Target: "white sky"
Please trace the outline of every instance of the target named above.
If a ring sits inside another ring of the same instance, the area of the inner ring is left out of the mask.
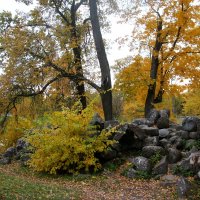
[[[116,22],[120,19],[116,17],[113,17],[112,22],[112,24],[111,33],[109,33],[103,36],[110,42],[109,45],[110,47],[108,53],[108,58],[110,65],[113,65],[114,64],[114,60],[119,59],[125,57],[129,55],[133,55],[125,45],[121,48],[120,49],[118,48],[119,46],[115,40],[120,37],[123,37],[127,35],[131,35],[132,29],[130,25],[128,24],[119,24]],[[27,11],[31,8],[22,3],[18,3],[14,0],[0,0],[0,12],[4,11],[2,10],[8,11],[15,12],[16,10]]]

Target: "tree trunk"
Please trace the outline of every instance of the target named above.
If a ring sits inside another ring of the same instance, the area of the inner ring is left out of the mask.
[[[74,3],[71,8],[71,39],[73,43],[75,40],[75,45],[73,48],[74,60],[74,64],[76,72],[76,74],[83,77],[83,71],[82,64],[81,59],[82,61],[81,54],[80,39],[78,36],[77,31],[76,21],[76,17],[75,0]],[[75,82],[77,93],[78,98],[79,98],[82,105],[82,108],[85,109],[87,105],[85,93],[85,89],[84,82]]]
[[[149,113],[152,108],[154,108],[154,103],[156,88],[156,83],[158,70],[159,64],[159,53],[161,49],[163,43],[162,42],[161,38],[162,24],[162,20],[159,18],[157,22],[157,30],[156,41],[153,49],[151,61],[151,68],[150,72],[151,84],[149,84],[148,89],[148,91],[145,103],[145,117],[148,117]]]
[[[101,86],[104,91],[104,92],[100,94],[102,102],[105,120],[112,120],[112,94],[111,87],[112,89],[111,80],[110,69],[106,54],[102,36],[100,28],[99,20],[97,10],[97,0],[89,0],[90,11],[90,15],[93,33],[95,45],[96,46],[97,56],[99,61],[101,72]]]

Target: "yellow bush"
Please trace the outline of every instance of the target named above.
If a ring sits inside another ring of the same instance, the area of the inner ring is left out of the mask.
[[[32,124],[31,121],[26,118],[20,117],[19,117],[17,121],[14,116],[10,116],[8,120],[5,128],[2,134],[0,134],[0,152],[2,152],[6,150],[8,148],[15,145],[17,140],[23,136],[24,135],[24,131],[31,128]]]
[[[55,112],[48,116],[48,121],[40,129],[36,129],[32,134],[28,136],[28,140],[31,144],[34,147],[35,151],[30,160],[29,165],[37,171],[42,171],[49,172],[53,174],[57,173],[60,169],[70,173],[75,173],[81,170],[85,170],[88,171],[91,167],[95,170],[99,169],[101,166],[98,160],[94,155],[98,152],[103,152],[107,147],[113,143],[113,141],[107,139],[112,133],[103,132],[98,135],[95,131],[93,127],[89,127],[89,123],[91,120],[93,114],[92,110],[92,106],[90,106],[81,112],[76,103],[76,106],[70,110],[65,108],[62,112]]]

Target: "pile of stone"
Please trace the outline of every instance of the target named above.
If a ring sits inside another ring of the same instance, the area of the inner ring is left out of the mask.
[[[99,155],[98,156],[102,163],[109,161],[118,157],[122,157],[126,151],[133,152],[140,151],[140,156],[130,156],[129,160],[132,166],[129,170],[128,176],[133,178],[138,171],[142,171],[150,173],[156,176],[159,176],[170,172],[183,173],[190,173],[200,178],[200,119],[197,117],[187,117],[183,120],[182,125],[180,125],[170,122],[169,117],[170,114],[168,110],[152,110],[148,118],[136,119],[130,123],[121,124],[116,120],[104,122],[98,114],[96,114],[91,122],[91,125],[96,125],[97,135],[104,129],[109,130],[107,131],[114,130],[112,138],[117,141],[108,151]],[[22,139],[19,139],[15,147],[10,147],[5,153],[0,156],[0,164],[9,164],[13,160],[19,159],[23,164],[29,159],[32,152],[28,143]],[[152,164],[152,158],[158,162]]]

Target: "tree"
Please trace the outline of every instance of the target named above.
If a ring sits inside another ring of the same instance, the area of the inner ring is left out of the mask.
[[[102,86],[99,86],[94,82],[85,77],[83,71],[83,49],[84,47],[88,48],[89,44],[84,44],[85,39],[88,28],[89,17],[82,14],[81,6],[82,8],[87,10],[87,1],[83,0],[78,1],[57,1],[53,0],[49,1],[38,1],[39,6],[26,15],[20,15],[13,17],[10,13],[6,12],[1,14],[1,42],[0,46],[2,51],[1,56],[2,64],[4,72],[2,76],[3,81],[0,89],[5,90],[3,94],[8,99],[4,102],[6,110],[6,116],[16,105],[20,98],[35,96],[49,91],[50,85],[64,78],[66,78],[75,83],[77,91],[82,103],[84,109],[86,105],[84,83],[87,83],[97,90],[101,95],[105,118],[107,120],[112,119],[112,104],[112,98],[111,91],[107,91],[111,88],[110,76],[105,77],[107,72],[102,71]],[[25,3],[31,3],[31,1],[20,0]],[[93,19],[98,20],[97,12]],[[109,65],[105,69],[109,70]]]
[[[136,13],[140,11],[143,13],[137,20],[137,29],[134,30],[133,39],[140,42],[139,49],[139,53],[144,57],[148,56],[150,59],[150,80],[148,86],[148,90],[145,103],[145,116],[147,117],[149,112],[154,106],[154,104],[162,102],[162,98],[164,93],[164,88],[166,84],[170,87],[170,80],[175,79],[180,81],[188,78],[192,80],[195,75],[199,73],[199,48],[200,42],[199,37],[200,31],[198,23],[200,16],[200,7],[198,2],[194,0],[182,0],[176,1],[172,0],[166,1],[145,0],[145,9],[138,6]]]
[[[112,119],[112,93],[111,88],[112,90],[111,80],[110,69],[106,54],[102,36],[101,32],[100,27],[97,9],[97,1],[95,0],[89,0],[90,12],[91,21],[94,39],[98,58],[101,70],[101,88],[103,88],[103,92],[100,94],[101,96],[103,107],[103,108],[105,115],[105,120],[109,120]]]

